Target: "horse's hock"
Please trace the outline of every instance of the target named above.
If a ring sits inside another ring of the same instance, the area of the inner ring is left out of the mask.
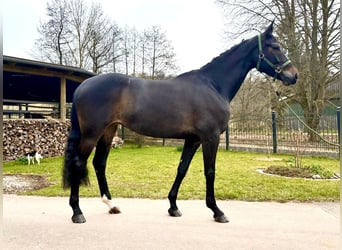
[[[70,121],[62,122],[58,120],[49,120],[41,119],[37,120],[29,119],[17,119],[9,120],[5,119],[3,122],[3,157],[4,161],[15,160],[23,156],[27,153],[33,150],[37,150],[45,157],[59,156],[63,155],[68,134],[70,125]]]

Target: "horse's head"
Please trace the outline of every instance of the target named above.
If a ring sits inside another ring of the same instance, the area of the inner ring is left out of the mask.
[[[263,34],[258,34],[258,59],[256,67],[259,71],[263,72],[277,79],[282,81],[286,85],[290,85],[295,84],[298,78],[298,71],[296,67],[292,65],[291,61],[287,57],[283,52],[279,42],[277,40],[273,35],[273,21],[270,26],[266,30]]]

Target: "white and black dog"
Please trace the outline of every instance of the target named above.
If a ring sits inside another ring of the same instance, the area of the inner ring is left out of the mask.
[[[40,164],[40,160],[43,158],[41,154],[40,153],[36,151],[31,151],[33,152],[30,152],[26,154],[28,162],[28,165],[30,165],[31,160],[33,165],[35,161],[35,159],[37,163]]]

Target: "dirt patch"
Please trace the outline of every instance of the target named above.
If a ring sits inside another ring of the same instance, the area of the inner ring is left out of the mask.
[[[286,166],[280,166],[274,165],[276,166],[270,166],[266,169],[262,169],[261,172],[267,174],[293,178],[301,178],[322,179],[340,179],[340,174],[331,172],[320,167],[312,168],[308,167],[304,167],[298,168]]]
[[[4,174],[3,177],[3,192],[6,194],[16,194],[28,191],[38,190],[46,187],[50,186],[50,184],[45,176],[40,175],[24,174]]]
[[[302,168],[297,168],[281,166],[271,166],[264,170],[265,173],[283,176],[290,177],[308,178],[312,178],[313,174],[314,175],[316,174],[314,173],[308,169]]]

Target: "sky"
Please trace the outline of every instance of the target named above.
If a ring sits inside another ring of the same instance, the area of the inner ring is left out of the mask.
[[[106,14],[115,21],[121,27],[127,25],[130,27],[136,27],[138,31],[146,28],[150,28],[155,25],[160,25],[166,36],[171,42],[174,48],[179,69],[179,73],[199,68],[207,63],[231,46],[223,43],[224,21],[224,16],[218,5],[215,4],[215,0],[102,0],[97,0],[102,6]],[[46,13],[46,6],[47,0],[3,0],[3,8],[2,12],[3,20],[3,54],[6,55],[30,59],[34,59],[31,55],[35,39],[38,37],[37,28],[40,20],[44,20]],[[90,3],[93,0],[85,0]]]

